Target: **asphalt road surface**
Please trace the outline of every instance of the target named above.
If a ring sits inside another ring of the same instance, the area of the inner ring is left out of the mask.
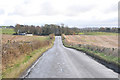
[[[54,46],[43,54],[44,55],[40,57],[36,63],[36,65],[35,65],[30,69],[29,70],[29,74],[26,75],[27,78],[118,78],[118,74],[113,71],[110,69],[109,69],[103,65],[99,63],[90,57],[88,56],[84,53],[73,49],[67,48],[63,46],[62,41],[60,36],[56,36],[55,39]]]

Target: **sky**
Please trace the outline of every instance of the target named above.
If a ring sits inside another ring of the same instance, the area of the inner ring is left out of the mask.
[[[7,25],[13,25],[19,24],[36,25],[53,24],[58,24],[60,25],[62,23],[66,25],[66,26],[75,27],[80,27],[95,26],[118,26],[118,4],[119,0],[0,0],[0,26]]]

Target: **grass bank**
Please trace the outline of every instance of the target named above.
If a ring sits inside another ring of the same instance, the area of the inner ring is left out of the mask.
[[[16,78],[20,77],[22,73],[36,61],[43,53],[53,46],[55,38],[51,39],[49,37],[49,40],[51,40],[51,43],[49,45],[41,47],[33,51],[28,54],[24,54],[19,57],[13,62],[15,62],[11,67],[7,67],[4,71],[3,69],[2,75],[2,78]],[[48,40],[48,38],[46,39]]]
[[[66,38],[62,37],[62,41],[64,46],[70,48],[77,49],[75,50],[81,51],[92,57],[98,61],[103,64],[107,67],[112,69],[117,72],[120,73],[120,71],[117,69],[120,69],[120,62],[119,64],[120,57],[108,56],[105,55],[105,53],[101,53],[96,51],[92,51],[92,50],[81,47],[79,47],[75,45],[70,45],[66,43],[65,44],[65,39]]]

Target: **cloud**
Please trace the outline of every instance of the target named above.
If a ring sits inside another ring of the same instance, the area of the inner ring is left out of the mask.
[[[13,12],[7,14],[10,15],[14,15],[25,16],[23,17],[28,16],[32,16],[40,14],[39,13],[39,8],[33,6],[33,7],[30,5],[23,5],[21,6],[19,5],[15,7]]]
[[[68,25],[72,27],[73,27],[73,25],[76,27],[90,27],[90,26],[94,27],[98,27],[105,26],[105,27],[110,26],[108,27],[118,26],[115,24],[118,24],[117,20],[118,22],[117,18],[118,17],[104,20],[83,20],[79,19],[71,20],[68,19],[64,21],[64,24]]]
[[[3,9],[0,9],[0,15],[4,14],[5,13]]]
[[[57,10],[55,10],[55,9],[51,3],[52,2],[46,2],[42,3],[40,7],[41,7],[40,10],[39,14],[42,15],[51,16],[59,14]]]
[[[27,1],[29,0],[23,2],[25,3],[22,5],[18,5],[15,7],[13,12],[8,14],[9,15],[14,15],[25,16],[23,17],[28,16],[38,16],[43,15],[50,16],[58,14],[57,10],[54,10],[56,9],[52,6],[51,2],[45,2],[47,1],[41,2],[39,2],[34,5],[35,4],[31,2],[33,1],[29,2]]]
[[[80,14],[81,13],[89,12],[90,11],[96,7],[93,5],[81,5],[83,6],[79,5],[73,5],[69,7],[68,6],[68,11],[67,15],[70,16],[76,16]]]
[[[16,23],[25,24],[42,25],[40,24],[52,23],[56,24],[63,23],[67,24],[69,27],[69,25],[74,26],[80,26],[91,25],[91,26],[98,25],[99,27],[100,23],[102,25],[116,25],[117,27],[117,21],[118,13],[117,8],[118,10],[117,3],[118,5],[118,0],[98,0],[100,1],[94,0],[18,0],[10,0],[12,1],[6,0],[2,0],[0,4],[0,17],[2,17],[5,19],[0,20],[0,25],[15,25]]]
[[[106,8],[104,11],[104,13],[108,14],[106,13],[118,12],[118,3],[114,4],[111,4],[111,6]]]

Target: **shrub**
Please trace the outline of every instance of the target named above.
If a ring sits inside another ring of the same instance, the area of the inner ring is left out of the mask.
[[[51,34],[49,35],[50,39],[54,39],[55,34],[54,36],[54,34]]]

